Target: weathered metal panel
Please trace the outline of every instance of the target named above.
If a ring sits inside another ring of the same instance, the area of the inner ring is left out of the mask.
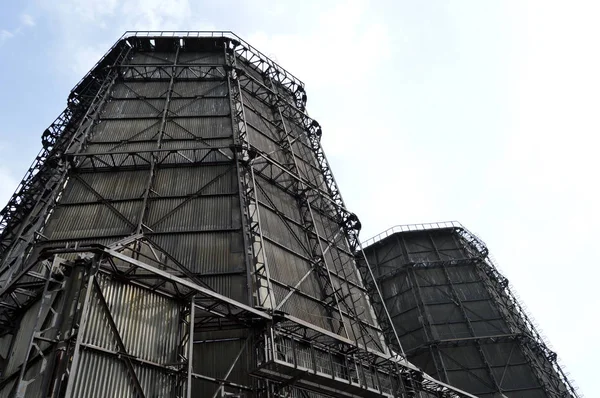
[[[204,98],[200,97],[196,99],[182,99],[172,98],[169,110],[174,116],[227,116],[229,113],[229,98],[211,97],[206,97]]]
[[[93,237],[100,237],[110,235],[127,235],[135,230],[134,226],[141,214],[142,206],[142,200],[135,201],[117,202],[111,205],[114,209],[124,217],[124,219],[117,215],[114,210],[104,204],[90,204],[74,205],[66,207],[58,207],[53,213],[48,222],[45,232],[50,239],[79,239]]]
[[[228,94],[228,87],[226,81],[182,81],[174,83],[172,95],[173,99],[180,97],[226,97]]]
[[[5,375],[11,374],[24,362],[28,350],[31,337],[36,325],[41,302],[39,299],[35,304],[30,307],[24,314],[20,322],[19,330],[13,338],[8,361],[3,373]]]
[[[215,291],[220,294],[224,295],[242,303],[248,303],[248,289],[246,275],[243,269],[234,270],[228,269],[230,270],[216,270],[216,272],[222,271],[223,272],[230,272],[235,271],[239,272],[238,274],[220,275],[199,275],[198,278]]]
[[[183,64],[225,64],[224,53],[205,52],[181,52],[179,55],[178,63]]]
[[[132,379],[122,356],[117,353],[124,354],[117,342],[117,336],[110,323],[108,317],[113,319],[128,356],[132,359],[134,371],[146,396],[174,397],[176,390],[175,374],[167,366],[178,362],[180,329],[180,304],[176,301],[140,287],[100,277],[99,282],[101,293],[94,288],[91,295],[88,321],[84,332],[82,350],[78,369],[72,371],[77,375],[74,381],[74,396],[81,397],[130,396],[135,395]],[[100,294],[105,298],[109,311],[103,306]],[[152,366],[141,363],[137,359],[145,360],[156,365]]]
[[[165,168],[158,169],[155,175],[154,186],[154,190],[158,196],[162,197],[177,196],[185,196],[197,194],[229,194],[236,193],[238,189],[235,170],[233,165],[191,167]]]
[[[71,177],[60,199],[60,204],[71,203],[97,202],[103,199],[109,201],[130,199],[134,200],[142,197],[150,176],[149,170],[131,170],[133,171],[82,173]]]
[[[151,52],[136,52],[128,63],[132,65],[137,64],[142,64],[140,65],[149,64],[172,64],[175,60],[175,52],[157,52],[153,51]]]
[[[201,138],[206,139],[211,138],[232,137],[231,117],[216,117],[200,117],[178,118],[167,122],[165,128],[165,134],[173,139],[192,139]]]
[[[298,225],[284,221],[278,214],[264,206],[260,206],[260,215],[263,234],[269,238],[278,242],[296,252],[306,255],[307,253],[308,243],[303,229]]]
[[[204,230],[224,230],[240,228],[239,204],[239,200],[237,196],[210,196],[208,197],[200,197],[192,199],[175,198],[169,199],[155,199],[150,202],[149,207],[148,223],[155,232],[192,232]]]
[[[110,142],[133,141],[138,141],[156,139],[160,126],[160,119],[156,118],[148,119],[120,120],[100,120],[92,129],[91,138],[90,142]]]
[[[213,273],[232,271],[237,271],[245,269],[242,236],[240,232],[207,232],[203,233],[191,233],[155,235],[151,238],[163,249],[170,254],[191,272],[196,274]]]
[[[115,99],[106,103],[103,111],[102,116],[108,118],[128,118],[139,117],[143,118],[150,117],[159,117],[164,109],[165,101],[161,99],[133,100],[123,100]]]
[[[180,306],[176,301],[137,286],[113,281],[107,278],[100,278],[100,287],[103,295],[110,309],[110,314],[113,318],[128,353],[137,357],[161,364],[173,363],[177,360],[179,321]],[[116,351],[118,347],[115,338],[114,333],[109,326],[105,310],[99,302],[98,293],[94,292],[89,320],[84,338],[85,343]]]
[[[303,222],[300,214],[299,205],[297,199],[289,193],[283,190],[261,177],[256,177],[256,183],[259,188],[257,192],[258,199],[264,204],[270,207],[274,207],[275,208],[286,216],[299,223]]]
[[[135,99],[139,98],[141,101],[147,97],[149,98],[156,97],[165,97],[169,87],[169,82],[163,81],[154,82],[151,81],[147,82],[123,82],[115,84],[110,95],[116,99]]]
[[[74,396],[85,398],[103,398],[109,396],[135,396],[134,388],[130,378],[127,373],[126,366],[123,361],[111,355],[94,352],[88,350],[81,353],[78,376],[74,381]]]

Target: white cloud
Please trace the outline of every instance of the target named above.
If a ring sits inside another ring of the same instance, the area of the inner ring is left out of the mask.
[[[12,32],[5,30],[0,30],[0,44],[9,39],[13,37],[14,37],[14,34]]]
[[[32,27],[36,25],[35,19],[30,15],[28,14],[22,14],[20,18],[21,22],[22,25]]]

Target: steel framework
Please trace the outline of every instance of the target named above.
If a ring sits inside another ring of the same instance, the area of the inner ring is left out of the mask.
[[[397,338],[390,342],[382,331],[394,328],[376,286],[366,261],[358,262],[360,222],[347,210],[320,144],[321,127],[305,113],[306,96],[302,82],[231,32],[127,32],[71,91],[66,109],[42,136],[43,148],[0,216],[0,340],[3,346],[0,397],[93,397],[116,396],[159,397],[227,396],[268,397],[384,396],[397,397],[455,397],[471,395],[434,379],[406,361]]]
[[[481,397],[518,397],[577,398],[577,393],[558,364],[556,354],[548,348],[510,289],[508,280],[500,274],[490,257],[486,245],[476,236],[456,222],[397,226],[365,242],[365,252],[374,273],[408,359],[434,377]]]

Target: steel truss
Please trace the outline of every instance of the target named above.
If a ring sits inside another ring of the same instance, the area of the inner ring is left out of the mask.
[[[21,365],[0,378],[0,392],[9,388],[11,397],[25,397],[33,391],[47,391],[51,397],[82,395],[90,378],[90,363],[105,363],[107,368],[119,368],[123,389],[133,396],[193,397],[192,386],[199,382],[214,386],[214,397],[234,394],[270,397],[321,396],[413,396],[458,397],[467,394],[430,378],[404,360],[399,343],[394,353],[388,349],[379,323],[388,331],[391,323],[377,289],[370,290],[373,276],[366,262],[359,262],[360,276],[355,274],[360,224],[356,216],[346,209],[320,143],[321,127],[304,112],[306,97],[302,82],[230,32],[171,34],[128,32],[74,89],[69,99],[69,107],[43,135],[44,148],[0,217],[0,326],[3,333],[29,334]],[[241,232],[244,247],[243,270],[230,270],[230,274],[245,274],[249,286],[247,299],[234,299],[216,291],[205,280],[158,243],[161,234]],[[103,242],[44,236],[51,214],[81,204],[65,200],[68,184],[79,183],[91,197],[83,204],[104,206],[130,232],[101,235]],[[152,360],[134,343],[120,311],[119,290],[157,303],[175,314],[167,336],[175,336],[168,359]],[[191,201],[212,196],[238,198],[241,208],[242,226],[212,230],[161,231],[159,226]],[[181,202],[155,220],[151,218],[151,205],[160,198],[155,189],[158,170],[198,167],[219,167],[221,171],[191,194],[168,196]],[[183,125],[184,118],[205,116],[188,113],[193,103],[213,96],[212,89],[226,85],[230,112],[216,115],[231,120],[232,136],[204,139]],[[147,181],[137,201],[141,204],[133,217],[120,206],[133,199],[110,199],[91,184],[85,176],[129,171],[146,173]],[[215,342],[237,341],[241,344],[223,378],[195,371],[195,348]],[[310,269],[292,284],[273,278],[271,269],[282,264],[268,264],[266,245],[283,250],[310,264]],[[135,136],[157,132],[146,139],[99,141],[94,132],[105,123],[151,119],[151,123]],[[296,296],[323,307],[329,317],[324,328],[283,311]],[[180,59],[182,46],[222,50],[224,62],[196,64]],[[300,249],[292,248],[265,233],[263,211],[275,214]],[[267,108],[271,115],[259,117],[264,129],[274,134],[275,151],[265,151],[246,112]],[[145,104],[150,111],[144,116],[106,114],[109,105],[130,100]],[[295,220],[269,192],[270,186],[293,198],[302,218]],[[216,86],[194,96],[176,91],[177,82],[214,82]],[[231,172],[236,174],[237,191],[212,194],[206,191]],[[231,373],[245,361],[250,361],[251,382],[243,384],[230,380]],[[135,90],[138,82],[164,82],[166,89],[153,97]],[[152,61],[142,64],[129,61],[136,51],[147,52]],[[319,281],[319,295],[303,288],[313,276]],[[169,136],[169,125],[190,136],[185,140]],[[173,53],[168,61],[152,55],[152,51]],[[124,98],[114,94],[116,82],[128,93]],[[237,337],[205,337],[228,331]],[[102,330],[106,340],[93,340],[97,330]],[[21,330],[27,321],[31,330]],[[174,103],[185,100],[179,108]]]
[[[491,258],[484,242],[457,222],[443,222],[439,223],[406,225],[394,227],[364,242],[370,249],[376,244],[395,235],[401,241],[403,246],[407,245],[403,234],[415,231],[449,231],[457,237],[459,245],[465,254],[464,258],[453,258],[445,260],[432,260],[407,262],[401,267],[379,274],[376,279],[378,285],[386,281],[404,277],[405,283],[399,287],[398,298],[403,293],[412,292],[426,338],[426,343],[407,351],[408,359],[428,352],[437,375],[445,375],[445,380],[449,380],[446,371],[447,364],[458,366],[485,385],[489,383],[475,374],[473,370],[484,370],[494,385],[487,385],[491,390],[512,393],[528,390],[506,390],[502,388],[494,366],[482,349],[485,345],[511,342],[522,349],[526,364],[533,370],[546,396],[556,398],[569,398],[579,396],[557,361],[557,355],[548,348],[511,290],[507,279],[501,275]],[[449,269],[471,265],[477,270],[479,278],[477,282],[483,284],[490,297],[484,301],[491,300],[499,306],[503,315],[498,315],[497,319],[508,323],[511,333],[500,333],[478,337],[469,319],[480,316],[464,306],[464,300],[454,285]],[[423,304],[425,300],[421,291],[421,282],[427,282],[427,286],[436,286],[431,280],[427,280],[425,276],[417,276],[416,271],[420,269],[440,269],[448,283],[438,286],[449,290],[442,290],[450,301],[455,303],[461,312],[473,337],[463,338],[440,339],[431,335],[435,325],[431,321],[431,317]],[[444,348],[467,346],[475,346],[483,364],[483,368],[474,368],[469,364],[461,362],[444,352]],[[428,235],[431,246],[437,254],[438,258],[443,258],[432,237]],[[390,307],[394,297],[384,297]],[[513,353],[511,349],[505,369]],[[393,316],[402,319],[403,313]],[[405,335],[414,330],[403,330]],[[396,333],[388,329],[387,334]]]

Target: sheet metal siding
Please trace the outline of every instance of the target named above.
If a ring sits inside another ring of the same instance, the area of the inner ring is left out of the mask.
[[[141,65],[148,64],[172,64],[175,60],[175,52],[153,52],[135,52],[127,64],[135,65],[139,64]]]
[[[126,235],[135,231],[135,224],[140,214],[143,202],[139,199],[138,201],[116,202],[111,205],[126,218],[123,219],[116,215],[114,211],[104,204],[87,204],[76,206],[56,208],[46,227],[45,232],[50,239],[80,239],[113,235]]]
[[[158,196],[162,198],[172,196],[185,196],[198,193],[205,194],[226,194],[237,193],[237,183],[235,170],[232,165],[225,165],[221,166],[184,167],[172,168],[164,168],[158,169],[155,178],[155,191]]]
[[[245,269],[244,262],[243,238],[240,232],[207,232],[205,233],[190,233],[157,235],[152,238],[160,247],[172,255],[176,260],[182,264],[191,272],[196,274],[238,271]],[[248,300],[244,298],[244,303]]]
[[[114,200],[139,199],[143,196],[144,191],[150,175],[148,170],[136,170],[132,171],[110,172],[82,173],[77,175],[77,178],[71,177],[65,189],[61,198],[61,204],[73,204],[89,202],[96,202],[100,200],[99,195],[103,198],[110,201]]]
[[[3,373],[5,375],[12,374],[23,362],[27,353],[31,336],[37,321],[37,317],[41,302],[39,299],[35,304],[30,307],[24,314],[20,322],[18,332],[13,338],[12,345],[10,349],[10,353],[8,357],[8,361]]]
[[[139,287],[110,280],[101,276],[99,283],[119,333],[129,354],[151,362],[165,365],[175,363],[178,359],[179,320],[181,308],[176,301]],[[75,383],[75,396],[95,398],[111,396],[131,396],[135,395],[131,378],[122,359],[110,353],[99,352],[85,345],[89,345],[113,352],[120,351],[113,331],[107,319],[108,314],[100,301],[99,293],[94,290],[90,303],[90,314],[83,340],[83,346]],[[134,370],[147,397],[174,397],[176,393],[175,377],[171,373],[146,365],[142,365],[134,362]]]
[[[156,139],[159,132],[160,122],[160,118],[151,118],[147,119],[123,120],[100,120],[92,129],[89,142],[99,142],[141,141],[146,140]]]
[[[175,98],[171,99],[170,112],[178,116],[227,116],[229,113],[229,98],[220,98],[216,97],[216,98],[182,99]]]
[[[179,57],[178,63],[183,64],[192,64],[197,65],[208,64],[224,64],[225,62],[223,53],[201,52],[187,52],[183,51],[185,52],[180,52]]]
[[[166,134],[173,139],[215,138],[232,137],[231,117],[191,117],[189,118],[180,118],[167,122],[165,129]]]
[[[228,87],[226,81],[175,81],[172,94],[173,98],[184,97],[201,97],[205,96],[212,97],[228,97]]]
[[[145,117],[159,117],[164,107],[165,100],[161,99],[149,99],[142,101],[137,101],[113,99],[105,104],[102,114],[102,118],[122,118]]]
[[[236,228],[240,228],[240,218],[237,214],[239,209],[239,199],[235,196],[223,196],[221,197],[203,197],[192,199],[155,199],[150,203],[149,208],[148,223],[153,226],[154,232],[182,232],[206,230],[220,230]]]
[[[173,300],[139,287],[110,280],[106,278],[100,278],[100,286],[118,330],[128,352],[133,355],[153,362],[165,364],[177,361],[177,354],[179,326],[179,304]],[[99,300],[98,292],[94,291],[88,324],[85,331],[84,342],[90,344],[117,352],[118,348],[114,334],[108,323],[107,315]]]
[[[111,97],[117,99],[136,99],[139,97],[165,97],[170,83],[165,81],[155,82],[133,82],[121,82],[115,84],[111,92]]]

